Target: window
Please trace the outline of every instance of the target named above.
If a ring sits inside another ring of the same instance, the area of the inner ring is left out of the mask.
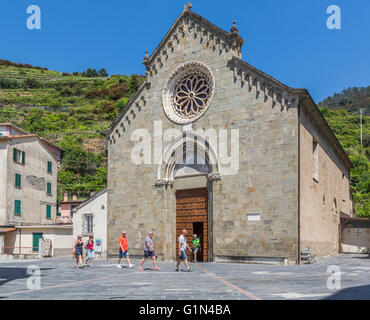
[[[317,183],[319,180],[319,166],[318,149],[319,149],[318,144],[318,140],[314,138],[313,141],[313,150],[312,148],[313,159],[312,170],[313,178]]]
[[[46,205],[46,217],[47,219],[51,219],[51,205]]]
[[[15,200],[14,207],[14,214],[20,216],[21,214],[21,201],[19,200]]]
[[[47,164],[47,169],[48,173],[52,173],[52,162],[48,161]]]
[[[71,205],[70,208],[70,217],[73,217],[73,212],[74,208],[75,208],[79,205]]]
[[[15,176],[15,187],[17,188],[21,188],[21,175],[16,173]]]
[[[15,148],[13,148],[13,161],[18,163],[25,164],[25,152],[17,149]]]
[[[52,194],[51,187],[51,183],[49,182],[47,182],[47,194],[50,195]]]
[[[93,232],[93,215],[91,214],[85,214],[84,217],[84,233],[87,234],[92,234]]]

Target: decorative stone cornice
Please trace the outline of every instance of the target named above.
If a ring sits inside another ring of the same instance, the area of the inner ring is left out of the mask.
[[[214,172],[209,174],[208,175],[208,180],[213,181],[221,180],[221,174],[218,172]]]
[[[240,37],[235,22],[231,29],[230,33],[218,27],[199,15],[190,10],[192,6],[191,3],[187,4],[182,12],[171,27],[159,45],[150,56],[145,55],[143,62],[145,66],[147,75],[151,76],[157,73],[163,64],[162,60],[159,64],[157,59],[162,57],[166,60],[168,58],[168,54],[174,51],[175,49],[174,43],[179,43],[179,41],[187,35],[195,39],[199,39],[200,42],[206,41],[208,43],[212,41],[214,49],[218,49],[220,54],[232,50],[236,56],[241,57],[241,48],[245,41]]]
[[[106,130],[102,132],[106,137],[108,144],[113,144],[122,136],[124,132],[126,132],[128,127],[136,117],[136,114],[141,111],[146,104],[145,92],[144,89],[148,90],[150,87],[150,82],[146,82],[142,84],[142,85],[135,94],[128,102],[126,106],[112,123],[110,127]]]
[[[280,103],[282,108],[297,108],[299,100],[299,96],[295,93],[293,89],[287,86],[261,71],[245,62],[237,57],[234,57],[228,61],[228,65],[233,72],[234,81],[237,82],[240,78],[241,85],[247,84],[250,91],[255,87],[257,98],[261,93],[264,95],[265,101],[270,97],[273,101],[273,105]]]
[[[155,186],[158,187],[169,185],[173,185],[174,183],[174,181],[169,179],[156,179],[155,182]]]

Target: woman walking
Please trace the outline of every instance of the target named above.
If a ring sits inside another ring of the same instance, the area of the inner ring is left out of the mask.
[[[76,259],[75,268],[84,268],[85,266],[82,259],[83,257],[83,246],[84,244],[82,239],[82,235],[78,235],[78,237],[73,246],[72,253]]]
[[[85,264],[88,265],[88,261],[90,261],[90,265],[91,267],[93,266],[92,262],[94,257],[94,236],[92,235],[90,235],[88,240],[87,241],[85,245],[87,258]]]

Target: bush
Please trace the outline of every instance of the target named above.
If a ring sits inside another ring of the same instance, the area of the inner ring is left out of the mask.
[[[20,83],[16,80],[10,79],[0,79],[0,88],[5,89],[16,89],[21,88],[21,87]]]

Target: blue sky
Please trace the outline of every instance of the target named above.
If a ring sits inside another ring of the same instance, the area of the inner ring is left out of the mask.
[[[268,0],[260,1],[238,0],[192,0],[193,10],[221,28],[229,31],[233,20],[237,21],[239,32],[245,41],[242,51],[242,59],[292,87],[307,88],[317,102],[322,99],[349,86],[370,86],[370,0]],[[100,1],[88,0],[3,0],[0,6],[0,59],[4,59],[37,65],[64,72],[82,71],[89,67],[96,68],[105,67],[109,74],[144,74],[144,67],[141,62],[146,49],[152,53],[163,37],[182,10],[186,1],[180,0],[133,1],[113,0]],[[41,9],[41,30],[28,30],[26,26],[27,13],[26,8],[30,5],[38,5]],[[327,7],[334,4],[341,8],[341,30],[330,30],[326,27]]]

